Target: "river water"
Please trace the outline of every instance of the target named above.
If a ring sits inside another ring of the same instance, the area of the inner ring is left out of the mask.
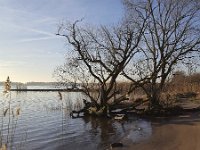
[[[151,136],[152,132],[151,122],[137,118],[133,116],[127,121],[122,121],[120,122],[112,119],[94,118],[90,117],[84,118],[78,118],[74,119],[70,118],[69,114],[72,109],[80,109],[83,105],[81,100],[85,98],[81,93],[75,92],[62,92],[61,95],[57,92],[12,92],[5,94],[1,93],[0,98],[0,121],[1,137],[0,141],[2,145],[7,144],[8,149],[41,150],[84,150],[107,149],[112,142],[120,142],[120,140],[126,138],[134,143],[145,139]]]

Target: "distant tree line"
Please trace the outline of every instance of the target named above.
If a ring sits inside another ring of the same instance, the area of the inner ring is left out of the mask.
[[[194,73],[189,75],[187,74],[183,71],[176,71],[173,75],[173,76],[170,81],[171,87],[172,89],[177,90],[175,91],[179,93],[190,92],[200,92],[200,73]]]

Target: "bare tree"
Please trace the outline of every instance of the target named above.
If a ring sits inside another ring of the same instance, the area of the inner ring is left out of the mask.
[[[58,32],[58,35],[66,38],[69,45],[69,51],[74,55],[69,55],[68,59],[64,65],[59,67],[56,72],[59,77],[63,80],[70,80],[74,79],[82,84],[83,91],[90,99],[98,109],[104,107],[107,112],[108,105],[115,104],[127,99],[126,93],[120,93],[117,80],[122,76],[121,74],[128,64],[136,55],[139,52],[137,48],[141,40],[142,34],[145,28],[145,18],[141,24],[136,29],[133,23],[130,24],[126,22],[122,24],[115,27],[108,27],[102,26],[98,28],[83,28],[77,24],[81,22],[77,20],[74,24],[61,25]]]
[[[199,23],[200,17],[200,1],[198,0],[133,0],[123,0],[126,7],[129,20],[133,20],[138,19],[140,22],[144,20],[147,22],[147,26],[144,31],[142,37],[142,42],[138,46],[140,52],[136,64],[135,62],[132,69],[134,72],[132,76],[124,71],[124,75],[136,85],[136,84],[142,87],[150,101],[150,109],[160,108],[160,96],[163,89],[165,85],[167,79],[175,66],[179,63],[184,63],[184,61],[193,57],[197,56],[199,51],[200,41],[200,27]],[[144,82],[137,84],[140,78],[145,78]]]

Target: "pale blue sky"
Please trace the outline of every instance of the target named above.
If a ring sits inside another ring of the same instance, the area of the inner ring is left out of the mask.
[[[123,15],[123,7],[120,0],[0,0],[0,81],[4,81],[9,74],[12,81],[28,82],[29,81],[54,81],[52,74],[56,66],[61,65],[64,61],[64,55],[67,49],[66,44],[63,39],[55,35],[59,23],[63,21],[74,21],[84,17],[84,22],[87,23],[96,25],[101,24],[106,25],[117,23]]]

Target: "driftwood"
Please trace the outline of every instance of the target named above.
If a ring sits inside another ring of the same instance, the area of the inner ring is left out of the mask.
[[[78,118],[83,117],[79,115],[82,113],[85,114],[83,115],[89,114],[90,109],[95,107],[93,103],[86,101],[88,100],[83,99],[83,102],[85,106],[83,107],[84,108],[78,111],[73,110],[70,114],[71,117],[74,118]]]
[[[112,143],[110,146],[110,148],[113,148],[121,147],[125,146],[121,143]]]
[[[145,103],[146,102],[148,102],[148,100],[144,100],[146,101],[137,102],[120,110],[120,111],[115,112],[113,108],[113,111],[110,112],[112,113],[116,114],[114,113],[118,114],[119,113],[124,114],[125,112],[125,114],[129,113],[133,113],[136,112],[134,113],[145,111],[145,109],[137,109],[137,107]],[[115,106],[116,108],[118,107],[116,106]]]
[[[97,108],[93,103],[89,102],[88,102],[84,99],[83,101],[85,106],[81,110],[77,111],[72,111],[70,114],[71,117],[73,118],[77,118],[84,117],[80,115],[82,112],[84,116],[87,115],[92,115],[99,116],[103,115],[110,118],[121,118],[117,116],[124,114],[122,118],[126,118],[127,113],[138,114],[138,112],[142,112],[146,111],[143,109],[139,109],[135,108],[137,107],[148,101],[148,100],[143,101],[135,103],[136,104],[130,105],[122,109],[120,109],[118,105],[113,106],[109,106],[110,110],[104,114],[105,110],[104,112],[105,107]],[[119,109],[118,110],[118,111],[115,110]]]

